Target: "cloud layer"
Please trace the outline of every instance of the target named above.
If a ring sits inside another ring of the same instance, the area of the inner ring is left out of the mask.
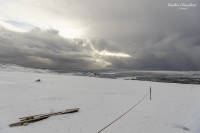
[[[106,67],[111,66],[111,62],[109,62],[102,56],[105,56],[99,53],[102,51],[108,51],[112,53],[120,53],[121,49],[115,44],[109,41],[101,40],[72,39],[68,39],[64,38],[58,34],[58,31],[52,29],[46,30],[42,30],[38,28],[35,28],[29,32],[20,33],[11,31],[1,27],[0,30],[0,62],[13,63],[25,66],[31,67],[42,68],[61,69],[65,70],[70,69],[101,69]],[[115,57],[112,58],[118,58],[117,56]]]
[[[44,31],[38,28],[33,29],[29,32],[21,33],[11,31],[1,27],[0,30],[0,62],[13,63],[25,66],[32,67],[40,68],[61,69],[65,70],[70,69],[88,69],[117,68],[142,69],[187,70],[199,70],[200,66],[200,60],[199,62],[200,52],[200,40],[199,36],[195,36],[191,33],[187,33],[190,35],[172,34],[168,36],[162,36],[155,40],[151,40],[142,45],[135,45],[131,51],[123,49],[117,44],[111,41],[101,40],[72,39],[67,39],[60,36],[56,30],[50,29]],[[99,53],[103,51],[108,51],[112,53],[128,53],[132,56],[126,58],[118,56],[113,56],[103,55]]]
[[[200,17],[200,4],[198,0],[189,0],[166,1],[154,0],[147,2],[136,0],[109,0],[109,2],[105,0],[59,0],[55,2],[52,0],[47,1],[43,0],[35,0],[34,2],[23,0],[16,1],[11,0],[1,1],[2,8],[0,8],[0,24],[2,25],[0,29],[0,62],[7,62],[27,66],[36,67],[64,69],[80,68],[83,69],[117,68],[138,69],[173,70],[200,70]],[[198,5],[195,7],[191,7],[186,10],[180,10],[174,7],[169,7],[168,3],[192,3]],[[69,33],[75,32],[76,30],[81,32],[80,37],[84,39],[67,39],[62,36]],[[26,30],[26,32],[15,32],[11,30],[17,28],[17,31],[21,29]],[[126,58],[113,55],[127,54]],[[11,25],[9,30],[5,28],[7,24]]]

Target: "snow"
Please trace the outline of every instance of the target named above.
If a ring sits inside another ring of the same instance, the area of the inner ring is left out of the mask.
[[[4,64],[0,63],[0,71],[14,72],[18,71],[16,72],[27,72],[42,73],[50,73],[51,72],[52,74],[52,71],[51,71],[47,69],[37,69],[24,67],[13,64]]]
[[[152,89],[152,100],[150,101],[148,96],[143,101],[127,114],[102,132],[103,133],[169,133],[183,133],[185,132],[200,133],[200,86],[198,85],[167,83],[117,79],[109,79],[81,76],[75,76],[68,74],[63,74],[49,73],[44,71],[37,72],[36,70],[20,71],[16,69],[11,71],[2,67],[1,66],[0,73],[0,133],[72,133],[96,133],[136,104],[143,96],[149,92],[150,85]],[[17,122],[19,117],[27,116],[36,114],[47,113],[53,111],[59,111],[76,107],[80,108],[80,111],[76,113],[54,116],[44,120],[24,126],[14,127],[10,128],[8,125],[13,122]],[[35,82],[36,79],[41,79],[41,82]]]

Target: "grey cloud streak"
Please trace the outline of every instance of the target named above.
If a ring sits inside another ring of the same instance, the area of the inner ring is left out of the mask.
[[[97,60],[101,59],[101,56],[94,52],[94,50],[100,51],[107,50],[107,51],[120,52],[120,49],[111,42],[104,40],[97,40],[75,39],[67,39],[60,36],[56,30],[50,29],[44,31],[38,28],[35,28],[29,32],[21,33],[11,31],[4,28],[0,26],[0,62],[8,63],[12,63],[29,67],[41,68],[60,69],[64,70],[71,69],[100,69],[105,67],[103,63],[106,60],[102,60],[102,62],[98,62]]]

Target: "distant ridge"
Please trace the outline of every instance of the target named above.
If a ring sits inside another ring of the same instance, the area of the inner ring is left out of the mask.
[[[42,73],[49,73],[53,71],[46,69],[42,69],[30,68],[24,67],[14,64],[12,64],[0,63],[0,71],[11,72],[16,72],[14,71],[19,72],[27,72]]]

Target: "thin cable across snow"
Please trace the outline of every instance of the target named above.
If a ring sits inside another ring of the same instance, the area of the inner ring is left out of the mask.
[[[114,123],[125,115],[129,112],[139,104],[148,96],[150,92],[148,92],[141,100],[128,110],[116,119],[110,123],[102,129],[99,131],[97,132],[100,133],[101,132],[110,126]]]

